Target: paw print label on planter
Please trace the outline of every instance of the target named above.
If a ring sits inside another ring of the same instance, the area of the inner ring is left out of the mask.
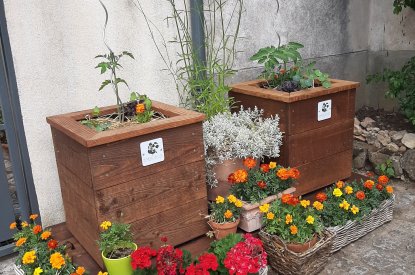
[[[322,101],[318,103],[318,108],[317,113],[318,121],[326,120],[327,119],[331,118],[331,114],[332,100],[330,99],[331,100]]]
[[[164,153],[163,142],[162,138],[159,138],[151,140],[140,143],[140,148],[142,163],[143,166],[147,166],[153,164],[164,161]]]

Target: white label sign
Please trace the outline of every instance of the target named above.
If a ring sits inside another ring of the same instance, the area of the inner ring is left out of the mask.
[[[332,104],[332,100],[325,100],[327,101],[322,101],[318,103],[318,108],[317,112],[318,120],[319,121],[325,120],[331,118],[331,112]]]
[[[142,163],[143,166],[147,166],[153,164],[164,161],[164,153],[163,142],[162,138],[159,138],[148,141],[147,141],[140,143],[140,148]]]

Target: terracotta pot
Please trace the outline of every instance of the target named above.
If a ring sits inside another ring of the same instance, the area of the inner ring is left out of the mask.
[[[296,243],[287,243],[286,245],[287,249],[293,252],[298,253],[302,253],[313,247],[317,242],[318,240],[318,236],[316,235],[314,235],[313,239],[307,242],[302,244]]]
[[[238,225],[240,221],[240,219],[238,219],[234,222],[230,222],[221,224],[219,223],[217,223],[211,220],[208,223],[213,230],[216,239],[219,240],[223,238],[232,233],[236,233]]]

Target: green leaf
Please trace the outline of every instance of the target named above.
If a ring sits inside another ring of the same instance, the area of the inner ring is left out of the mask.
[[[135,59],[132,53],[131,53],[127,51],[123,51],[122,54],[122,55],[126,55],[132,58],[133,59]]]
[[[130,101],[134,101],[138,99],[139,96],[137,92],[131,92],[130,97]]]
[[[102,62],[98,64],[95,68],[100,68],[101,70],[101,74],[105,73],[109,66],[110,65],[106,62]]]
[[[112,82],[110,80],[106,80],[104,81],[103,81],[99,89],[100,92],[105,86],[106,86]]]
[[[92,113],[94,116],[98,116],[100,113],[100,108],[97,106],[95,106]]]
[[[118,78],[117,77],[115,83],[117,84],[120,83],[124,83],[128,88],[128,84],[127,83],[124,79]]]
[[[323,83],[322,81],[322,86],[325,88],[330,88],[331,86],[331,85],[330,81],[324,81]]]
[[[319,77],[320,76],[322,76],[322,72],[321,71],[317,69],[317,70],[314,71],[314,74]]]

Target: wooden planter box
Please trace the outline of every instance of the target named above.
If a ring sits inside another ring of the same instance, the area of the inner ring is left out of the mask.
[[[205,115],[153,101],[153,108],[169,118],[102,132],[97,132],[79,123],[91,110],[83,111],[50,117],[46,120],[51,126],[66,218],[67,227],[92,257],[102,266],[102,262],[96,241],[99,235],[99,224],[105,220],[125,222],[130,224],[137,245],[160,245],[160,236],[168,236],[169,244],[177,245],[207,233],[208,229],[204,216],[207,212],[207,194],[205,180],[205,169],[202,124]],[[162,137],[164,152],[164,161],[143,167],[141,155],[140,143]],[[115,106],[103,108],[102,113],[107,114],[115,112]]]
[[[296,185],[297,195],[302,195],[321,188],[341,179],[351,177],[352,169],[353,132],[355,107],[355,92],[360,83],[332,79],[332,87],[327,89],[320,87],[290,93],[260,88],[261,80],[257,80],[233,85],[229,95],[235,98],[239,109],[240,105],[253,108],[257,107],[263,109],[266,117],[277,114],[280,118],[280,130],[284,133],[280,156],[276,162],[284,166],[297,167],[301,173]],[[327,118],[328,112],[318,112],[319,107],[328,100],[331,105],[331,116]]]

